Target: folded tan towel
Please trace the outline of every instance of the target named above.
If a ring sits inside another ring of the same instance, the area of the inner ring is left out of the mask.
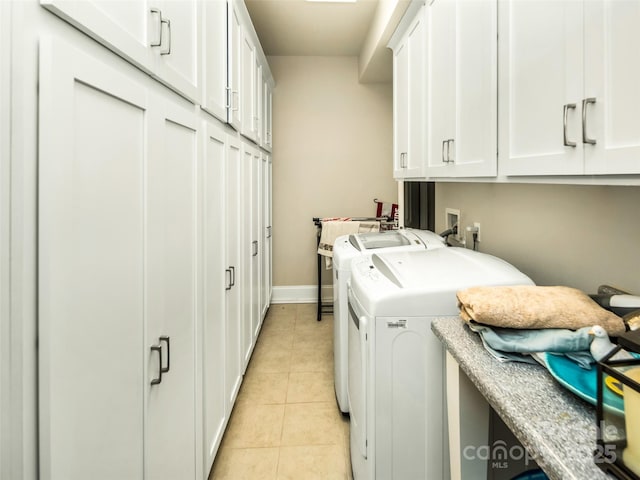
[[[624,322],[620,317],[601,307],[587,295],[578,289],[562,286],[500,286],[496,287],[474,287],[456,292],[461,316],[466,322],[472,320],[479,323],[498,327],[524,329],[563,328],[575,330],[587,326],[601,325],[612,337],[625,332]]]

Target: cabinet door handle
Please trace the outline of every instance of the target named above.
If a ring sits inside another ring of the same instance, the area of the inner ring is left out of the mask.
[[[158,18],[159,38],[157,42],[150,42],[150,46],[153,47],[157,47],[162,45],[162,15],[161,10],[160,10],[156,8],[151,8],[150,11],[151,14],[155,14],[159,17]]]
[[[239,110],[239,106],[238,97],[239,93],[238,90],[232,90],[231,95],[232,95],[231,102],[232,107],[231,110],[233,111],[237,111]],[[235,98],[236,100],[234,103],[233,99]],[[235,105],[235,107],[232,106]]]
[[[162,349],[161,345],[155,345],[151,346],[151,352],[157,351],[159,356],[158,363],[158,377],[154,379],[151,380],[151,385],[156,385],[161,383],[163,370],[162,369]]]
[[[442,153],[443,157],[443,163],[454,163],[454,160],[451,159],[451,145],[454,141],[454,139],[448,139],[443,141]],[[446,156],[445,153],[445,143],[446,145]]]
[[[235,268],[234,266],[230,266],[229,268],[231,271],[231,280],[230,287],[236,286],[235,285]]]
[[[568,112],[571,108],[572,110],[576,108],[576,103],[570,104],[565,104],[563,108],[563,140],[564,146],[576,147],[576,142],[569,141],[567,135],[567,124]]]
[[[227,100],[225,107],[227,110],[231,109],[232,105],[232,91],[230,87],[225,87],[226,94]]]
[[[171,24],[169,19],[161,19],[161,24],[163,23],[167,25],[168,42],[168,46],[167,50],[161,51],[160,54],[163,55],[167,55],[171,54],[171,43],[172,45],[171,36]],[[161,26],[161,32],[162,30],[162,24]]]
[[[587,133],[587,105],[596,103],[596,99],[597,98],[593,97],[583,99],[582,104],[582,133],[583,143],[595,145],[597,140],[588,138]]]
[[[272,228],[273,227],[269,226],[265,228],[267,228],[267,238],[271,238],[272,234]]]
[[[225,269],[225,273],[227,273],[229,274],[229,278],[226,288],[225,286],[225,290],[231,290],[232,286],[231,279],[231,269],[229,268],[227,269]]]
[[[254,256],[254,257],[258,255],[258,241],[253,241],[252,244],[253,251],[252,256]]]
[[[167,347],[167,365],[168,366],[164,367],[161,366],[160,372],[161,370],[161,373],[168,373],[170,370],[170,337],[168,336],[160,336],[159,339],[160,342],[165,342]]]
[[[402,152],[400,155],[400,168],[407,168],[407,156],[408,156],[407,152]]]

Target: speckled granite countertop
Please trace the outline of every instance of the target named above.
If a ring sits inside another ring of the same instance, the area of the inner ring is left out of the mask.
[[[605,474],[594,464],[592,453],[596,445],[595,408],[560,386],[542,366],[519,363],[500,363],[486,352],[478,335],[469,330],[461,319],[442,318],[433,321],[431,328],[467,375],[547,475],[554,480],[593,480],[614,478]]]

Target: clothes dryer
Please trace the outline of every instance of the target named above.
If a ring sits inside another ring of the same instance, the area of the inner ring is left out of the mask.
[[[333,271],[334,353],[334,384],[337,402],[340,409],[343,413],[348,413],[347,382],[348,371],[347,366],[348,361],[347,352],[348,343],[347,338],[348,315],[347,308],[347,285],[350,277],[351,265],[352,260],[366,254],[377,252],[421,250],[446,247],[445,240],[439,235],[427,230],[409,229],[402,229],[383,232],[346,235],[337,238],[334,243],[333,254]]]
[[[510,264],[493,256],[465,249],[452,248],[375,254],[353,260],[348,295],[349,326],[348,331],[348,395],[351,420],[350,431],[351,460],[354,480],[392,479],[401,480],[448,478],[448,444],[446,430],[444,349],[430,329],[431,321],[439,317],[458,317],[456,293],[460,289],[483,285],[532,285],[533,281]]]

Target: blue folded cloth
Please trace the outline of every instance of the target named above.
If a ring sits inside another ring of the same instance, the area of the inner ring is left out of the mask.
[[[499,361],[516,361],[528,363],[537,363],[535,359],[531,357],[531,353],[546,352],[560,354],[564,354],[584,368],[589,369],[595,361],[589,352],[589,348],[592,338],[588,333],[591,327],[584,327],[575,331],[566,329],[517,329],[490,327],[470,321],[469,328],[480,335],[486,350]]]

